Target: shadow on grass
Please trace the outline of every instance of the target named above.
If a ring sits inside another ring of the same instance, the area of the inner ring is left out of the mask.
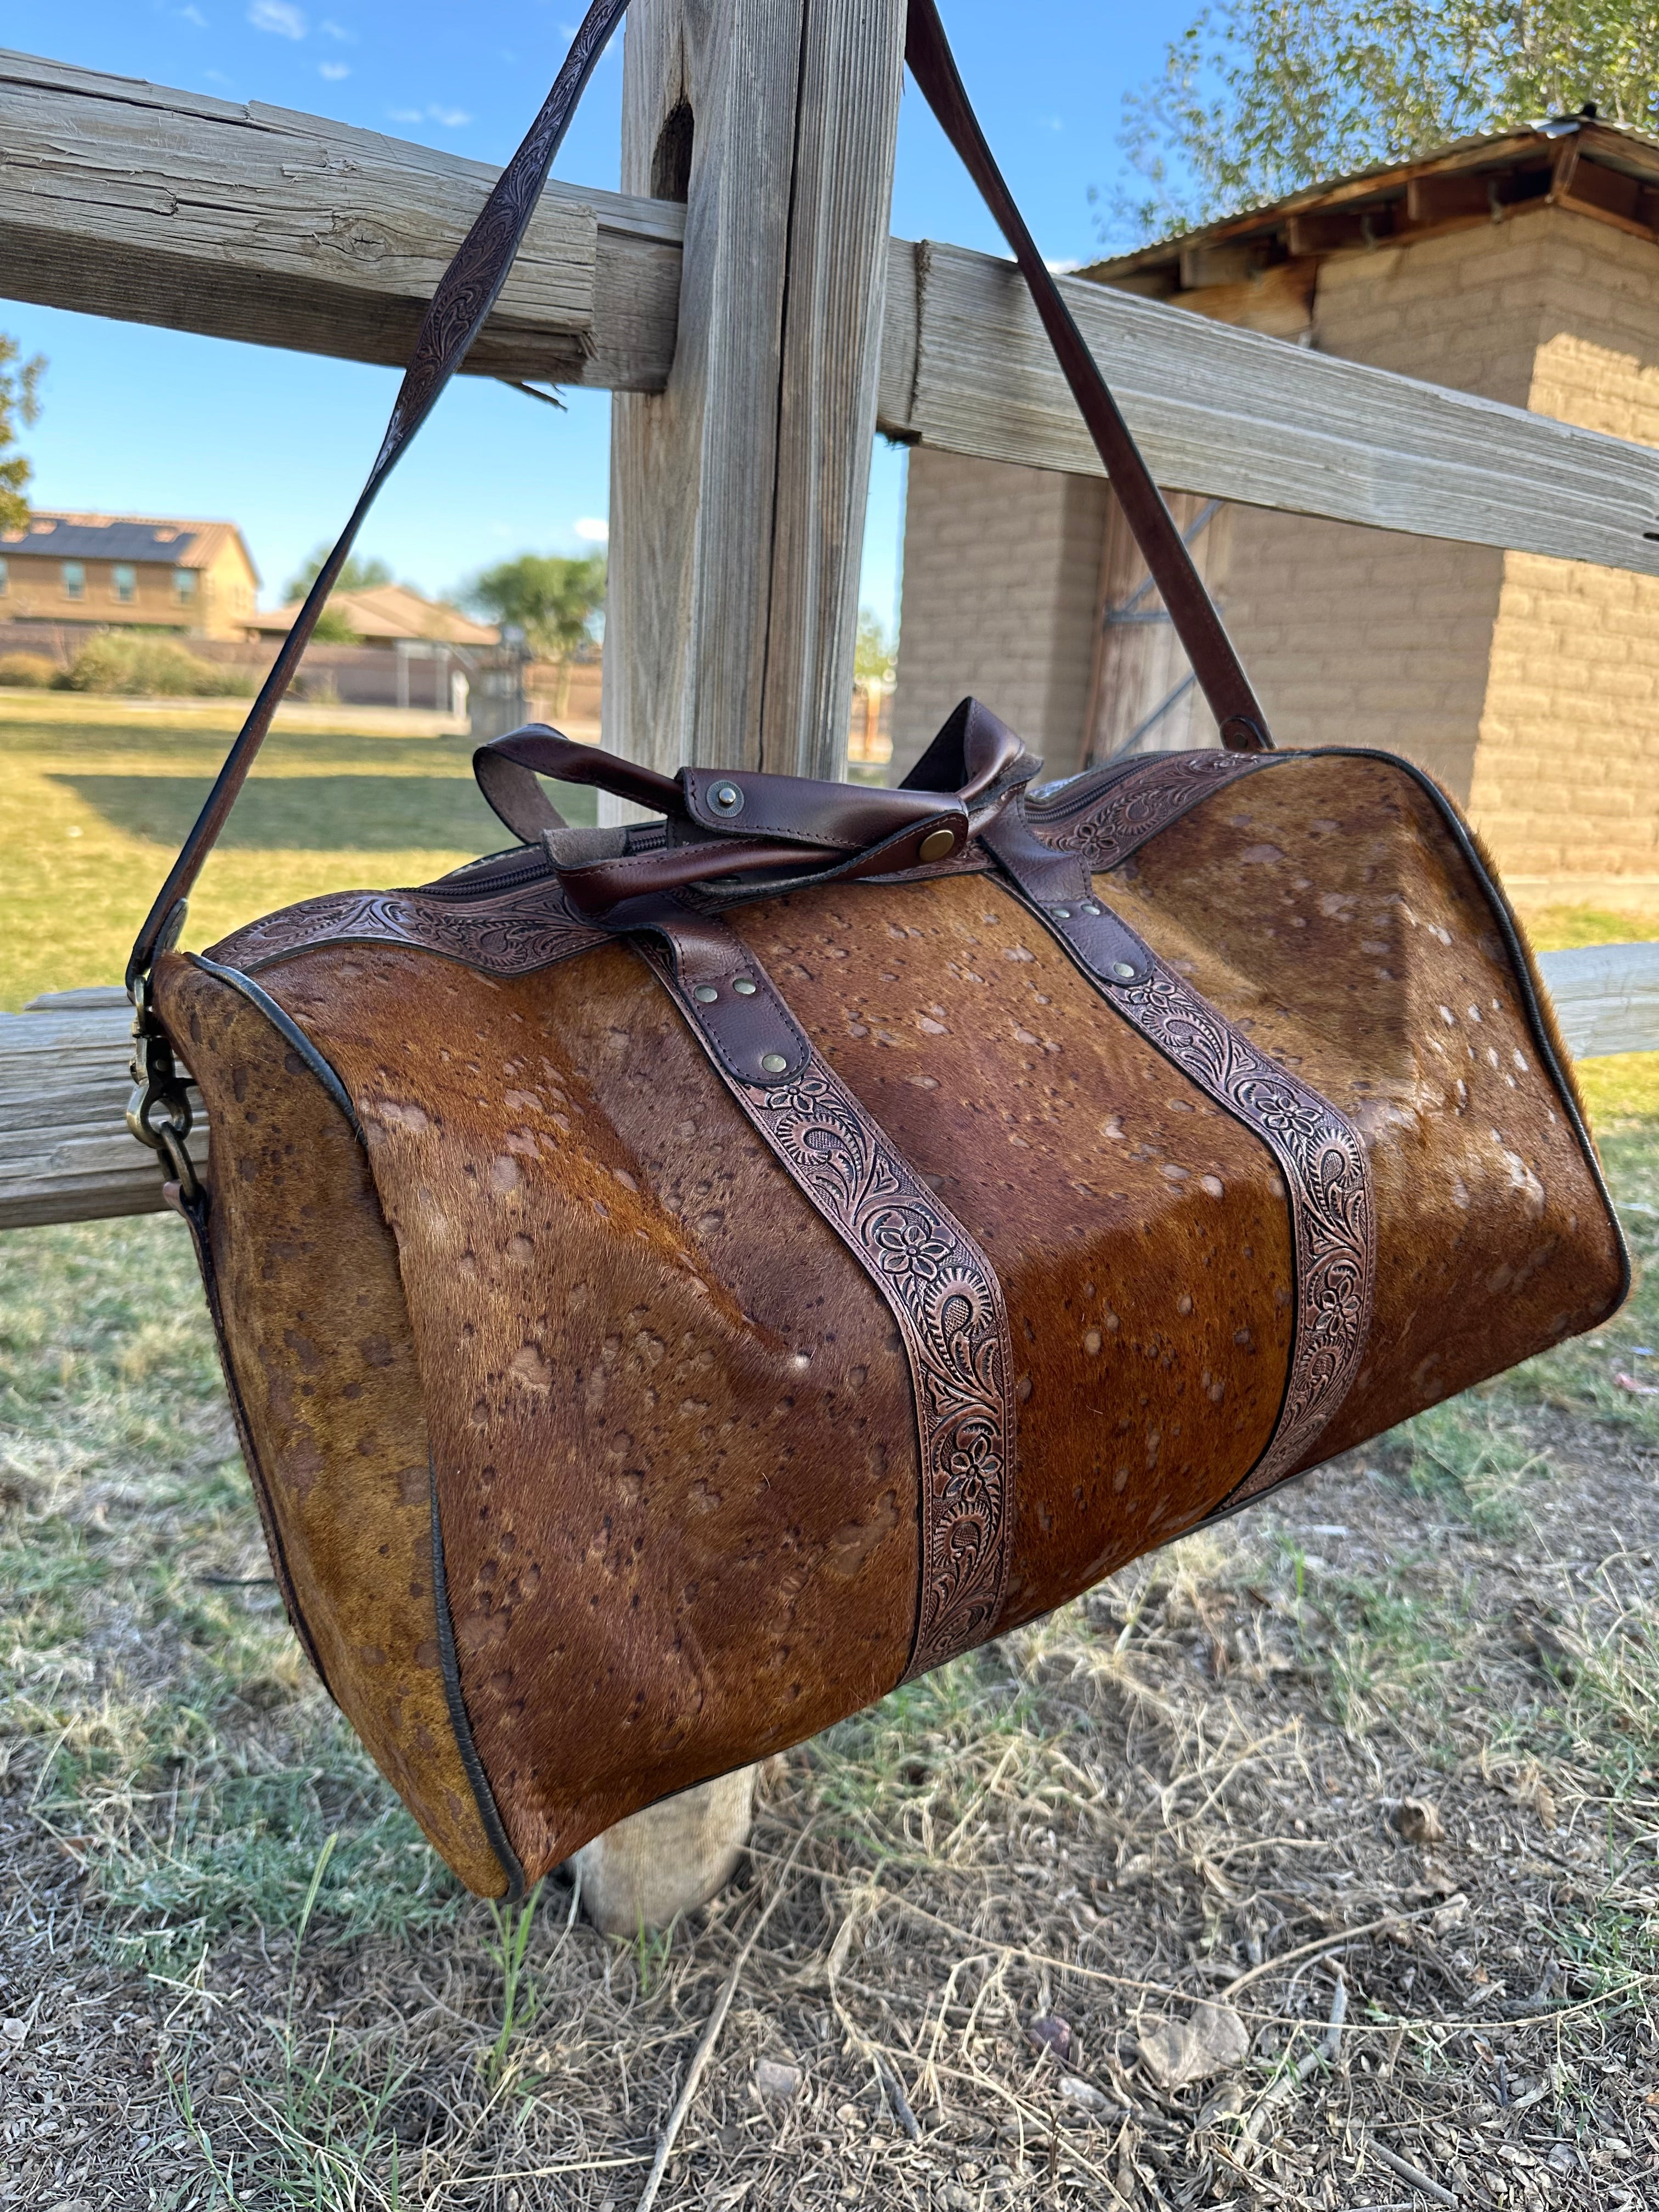
[[[255,778],[243,790],[220,842],[226,849],[481,852],[502,848],[514,841],[481,798],[469,774],[457,772],[427,775],[354,774]],[[211,786],[208,779],[177,775],[51,775],[47,781],[72,793],[115,830],[172,851],[183,842]],[[553,802],[568,821],[591,823],[595,818],[595,795],[579,787],[553,786]]]

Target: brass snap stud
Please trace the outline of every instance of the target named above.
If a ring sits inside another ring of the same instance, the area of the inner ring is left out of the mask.
[[[729,815],[735,815],[742,811],[744,803],[743,792],[732,783],[726,782],[714,787],[711,795],[714,805],[723,812]]]
[[[734,980],[732,988],[737,994],[746,997],[755,995],[757,989],[757,984],[749,977],[739,977]]]
[[[776,1053],[769,1053],[763,1055],[761,1061],[762,1069],[768,1073],[777,1074],[785,1072],[787,1063],[784,1056]]]
[[[1134,979],[1137,970],[1130,964],[1121,961],[1112,963],[1112,974],[1120,980],[1130,981]]]
[[[918,859],[924,862],[936,861],[949,856],[956,848],[955,833],[947,828],[940,828],[930,833],[922,840],[918,848]]]
[[[717,988],[711,985],[705,984],[694,988],[693,995],[697,1001],[707,1004],[715,1001],[719,995]]]

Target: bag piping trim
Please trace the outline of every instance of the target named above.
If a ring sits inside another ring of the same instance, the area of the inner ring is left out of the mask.
[[[434,1627],[446,1702],[459,1753],[488,1839],[507,1880],[507,1901],[516,1902],[525,1894],[525,1871],[508,1839],[474,1741],[459,1679],[459,1661],[450,1612],[435,1472],[428,1452],[428,1477],[432,1510],[432,1571]],[[362,1127],[343,1080],[312,1040],[276,1002],[252,980],[200,955],[185,955],[191,963],[235,989],[260,1012],[306,1064],[346,1120],[356,1140],[368,1155]],[[230,1386],[256,1491],[259,1488],[256,1456],[252,1453],[240,1395],[231,1375],[216,1290],[208,1292],[222,1360]],[[297,1596],[293,1606],[296,1631],[325,1689],[329,1686],[308,1632],[301,1626]],[[272,1549],[281,1553],[280,1535],[275,1536]],[[204,1280],[210,1273],[210,1261],[203,1265]]]

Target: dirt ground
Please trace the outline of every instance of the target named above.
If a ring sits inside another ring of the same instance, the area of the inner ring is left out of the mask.
[[[769,1904],[666,2171],[659,2205],[723,2208],[1283,2205],[1631,2208],[1659,2203],[1659,1294],[1645,1289],[1607,1330],[1414,1423],[1236,1520],[1142,1562],[1073,1607],[916,1684],[768,1768],[750,1861],[726,1894],[661,1937],[601,1938],[556,1884],[509,1925],[457,1893],[335,1719],[276,1615],[265,1571],[174,1224],[158,1221],[27,1233],[0,1251],[0,2204],[64,2212],[210,2206],[632,2209],[716,2001]],[[1614,1135],[1608,1158],[1638,1257],[1659,1245],[1659,1128]]]

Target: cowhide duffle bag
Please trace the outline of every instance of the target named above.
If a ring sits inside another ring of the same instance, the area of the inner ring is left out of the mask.
[[[1386,752],[1340,746],[1279,754],[1186,552],[977,131],[929,0],[912,7],[909,64],[1001,222],[1221,728],[1225,749],[1126,758],[1045,791],[1018,737],[967,701],[896,791],[687,767],[669,779],[532,727],[479,751],[480,784],[519,842],[428,886],[314,898],[240,930],[204,957],[174,951],[184,903],[380,482],[489,313],[578,93],[625,0],[598,0],[548,103],[435,295],[375,471],[135,949],[136,1131],[156,1147],[198,1248],[246,1460],[291,1620],[319,1673],[444,1859],[477,1892],[510,1894],[646,1803],[800,1741],[920,1673],[1067,1600],[1143,1553],[1608,1315],[1624,1296],[1627,1264],[1571,1075],[1520,929],[1472,833],[1428,776]],[[599,785],[657,817],[624,830],[565,827],[537,776]],[[210,1114],[206,1175],[190,1166],[185,1068]]]

